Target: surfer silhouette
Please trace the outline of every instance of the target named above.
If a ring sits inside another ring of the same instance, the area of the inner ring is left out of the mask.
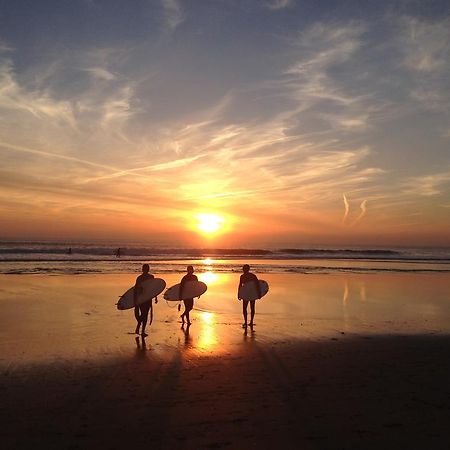
[[[261,292],[260,288],[259,281],[256,275],[250,272],[250,267],[247,263],[242,267],[243,273],[240,277],[237,296],[238,296],[238,300],[241,300],[240,295],[240,289],[244,284],[253,282],[255,285],[256,291],[258,295],[258,299],[261,298]],[[243,303],[243,312],[244,322],[242,326],[243,328],[247,328],[247,313],[248,305],[250,302],[251,315],[251,319],[249,325],[252,329],[254,324],[255,306],[255,300],[246,300],[242,299]]]
[[[184,325],[186,319],[187,325],[191,325],[189,314],[193,308],[194,300],[193,298],[183,299],[185,310],[181,316],[182,322]],[[198,281],[197,276],[193,274],[194,270],[192,266],[187,266],[187,273],[182,279],[180,283],[180,287],[179,298],[182,299],[182,294],[185,283],[189,281]]]
[[[145,281],[150,279],[154,279],[154,275],[150,274],[149,271],[150,269],[148,264],[143,264],[142,269],[142,274],[137,277],[135,285],[134,294],[134,312],[137,323],[135,334],[139,334],[140,328],[142,324],[141,333],[143,337],[147,336],[145,329],[147,324],[149,311],[150,313],[150,326],[153,320],[153,316],[152,299],[146,302],[142,303],[138,305],[136,303],[138,295],[142,292],[141,284]],[[155,296],[155,305],[158,301]]]
[[[115,256],[119,258],[121,257],[121,248],[118,248],[115,253]]]

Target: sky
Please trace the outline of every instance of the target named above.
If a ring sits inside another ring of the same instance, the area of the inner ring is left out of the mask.
[[[0,240],[116,240],[204,246],[330,245],[337,246],[450,246],[450,5],[447,1],[291,0],[39,0],[0,1]],[[199,216],[217,215],[218,231],[209,234],[198,228]]]

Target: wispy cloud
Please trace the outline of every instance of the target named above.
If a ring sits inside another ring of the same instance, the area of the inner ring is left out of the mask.
[[[53,119],[67,123],[74,127],[74,118],[72,108],[70,102],[53,99],[48,90],[28,90],[22,87],[16,79],[11,60],[5,58],[0,64],[0,109],[14,111],[24,111],[32,115],[37,118],[48,119]]]
[[[274,10],[279,10],[293,6],[296,2],[293,0],[272,0],[268,2],[267,1],[266,5],[269,9]]]
[[[102,80],[109,81],[113,80],[117,77],[115,75],[106,69],[102,67],[91,67],[93,68],[89,68],[85,69],[85,71],[90,73],[91,74],[95,77]]]
[[[169,31],[174,31],[185,19],[182,7],[179,0],[161,0],[162,4],[165,14],[166,25]]]
[[[450,188],[450,171],[412,177],[402,183],[404,192],[413,195],[428,197],[437,196],[443,193],[446,186]]]

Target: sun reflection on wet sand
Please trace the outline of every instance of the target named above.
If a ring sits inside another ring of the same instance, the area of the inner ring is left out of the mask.
[[[198,276],[199,280],[209,285],[213,284],[217,282],[219,278],[218,274],[214,273],[215,272],[207,271],[209,272],[200,273]]]
[[[198,316],[201,323],[201,328],[199,336],[197,343],[197,347],[201,350],[206,351],[210,351],[214,349],[217,345],[218,341],[217,337],[215,319],[215,315],[213,312],[201,311]]]

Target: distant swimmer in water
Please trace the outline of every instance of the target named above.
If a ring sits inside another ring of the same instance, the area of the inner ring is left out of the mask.
[[[183,325],[185,323],[185,319],[188,326],[191,324],[189,314],[193,308],[194,300],[193,298],[183,299],[185,310],[181,316],[182,321]],[[194,270],[192,266],[187,266],[187,273],[182,279],[180,283],[180,289],[179,298],[181,299],[185,283],[189,281],[198,281],[197,276],[193,274]]]
[[[149,273],[149,264],[143,264],[142,269],[142,274],[137,277],[135,285],[134,294],[134,310],[135,316],[137,323],[135,334],[139,334],[140,328],[142,324],[141,333],[143,337],[147,336],[145,329],[147,324],[149,311],[150,313],[150,325],[152,324],[153,318],[153,314],[152,303],[153,299],[137,305],[137,299],[138,295],[142,292],[142,288],[141,284],[145,281],[152,279],[154,279],[154,275]],[[158,301],[155,296],[155,305]]]
[[[250,272],[250,266],[247,264],[245,264],[242,269],[243,269],[243,273],[240,277],[237,296],[238,296],[238,300],[241,300],[240,296],[240,289],[244,284],[249,283],[255,283],[256,291],[258,295],[258,299],[261,298],[261,294],[259,281],[256,275]],[[254,324],[255,306],[255,300],[248,301],[242,299],[243,303],[243,312],[244,322],[242,326],[243,328],[247,328],[247,311],[248,305],[250,302],[251,314],[251,319],[249,325],[252,329]]]

